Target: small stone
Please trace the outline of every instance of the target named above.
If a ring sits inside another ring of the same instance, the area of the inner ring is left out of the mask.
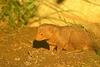
[[[28,66],[32,64],[31,62],[27,61],[26,60],[25,65],[27,65]]]
[[[20,58],[16,58],[13,60],[17,61],[20,61]]]

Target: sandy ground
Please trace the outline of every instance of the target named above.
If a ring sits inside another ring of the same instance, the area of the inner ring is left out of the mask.
[[[95,54],[94,52],[90,51],[70,51],[72,52],[68,51],[62,51],[59,53],[58,53],[55,51],[51,51],[47,49],[43,48],[33,48],[33,42],[35,35],[36,28],[32,28],[24,27],[24,28],[17,30],[16,29],[14,30],[4,29],[0,30],[0,67],[100,67],[100,56]]]

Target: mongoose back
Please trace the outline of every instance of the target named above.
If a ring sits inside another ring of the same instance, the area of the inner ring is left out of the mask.
[[[50,24],[42,24],[44,25],[40,25],[38,28],[37,35],[36,36],[36,40],[40,40],[38,41],[43,40],[47,40],[47,41],[49,44],[51,46],[57,47],[57,50],[63,50],[61,49],[68,50],[88,50],[92,48],[91,45],[92,47],[92,42],[91,37],[90,37],[88,32],[87,31],[76,26],[58,26]],[[49,48],[51,49],[53,48]]]

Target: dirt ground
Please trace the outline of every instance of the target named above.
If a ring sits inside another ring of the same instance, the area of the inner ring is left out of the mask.
[[[72,51],[70,52],[66,51],[62,51],[59,53],[58,53],[55,51],[51,51],[47,49],[43,48],[33,48],[33,42],[36,32],[35,34],[36,28],[32,28],[24,27],[24,28],[17,30],[13,30],[13,31],[8,29],[4,29],[0,30],[0,67],[100,67],[100,56],[95,53],[91,51]]]

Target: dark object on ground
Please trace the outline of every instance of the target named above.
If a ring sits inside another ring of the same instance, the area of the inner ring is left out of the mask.
[[[46,40],[42,40],[40,41],[34,40],[33,43],[33,48],[44,48],[49,50],[50,49],[49,45]]]

